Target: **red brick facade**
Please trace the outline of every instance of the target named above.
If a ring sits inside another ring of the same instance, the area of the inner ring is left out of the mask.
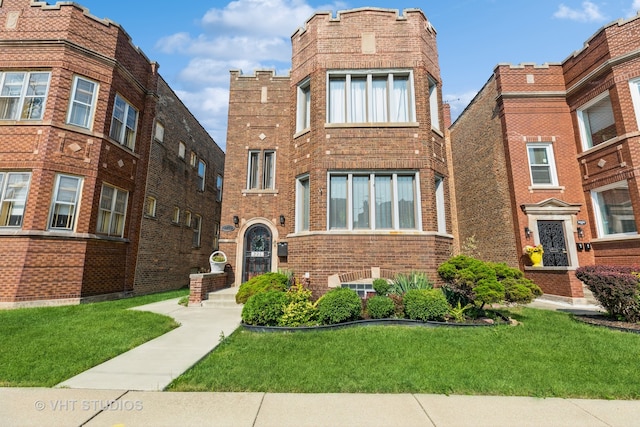
[[[242,282],[252,253],[247,237],[252,226],[263,225],[271,236],[271,245],[267,251],[252,251],[260,257],[270,255],[269,270],[290,269],[299,277],[308,276],[316,294],[323,293],[354,271],[380,272],[390,270],[401,272],[416,270],[425,271],[435,280],[435,268],[451,255],[453,242],[448,185],[448,167],[443,128],[445,117],[441,102],[441,82],[437,54],[435,31],[422,12],[414,9],[403,12],[367,8],[340,12],[335,18],[327,13],[316,13],[292,37],[293,55],[291,76],[280,77],[264,70],[248,76],[232,71],[231,77],[223,220],[228,229],[221,234],[221,248],[229,257],[236,286]],[[354,175],[364,180],[385,179],[414,179],[415,226],[373,226],[379,218],[371,216],[371,222],[359,229],[355,226],[356,208],[350,188],[346,209],[340,209],[332,197],[332,177],[339,175],[351,181]],[[379,121],[354,119],[343,121],[329,118],[329,80],[335,76],[340,81],[388,79],[390,75],[399,80],[408,76],[411,119]],[[272,151],[276,154],[274,188],[252,188],[249,163],[252,154]],[[309,92],[309,122],[300,127],[304,90]],[[304,213],[301,186],[305,180],[308,184],[308,213]],[[348,218],[339,227],[331,224],[330,213]],[[441,199],[437,202],[435,179],[441,180]],[[285,246],[287,255],[276,256]],[[304,215],[308,215],[308,228],[304,224]],[[440,209],[440,222],[438,226],[438,205]],[[239,220],[234,228],[233,217]]]
[[[583,297],[582,286],[573,273],[579,265],[600,264],[636,264],[640,262],[640,240],[637,233],[640,194],[636,181],[637,165],[640,161],[638,146],[640,104],[634,108],[632,99],[638,89],[634,81],[640,77],[640,31],[640,19],[636,18],[607,25],[593,36],[581,51],[576,52],[561,64],[497,66],[488,82],[451,128],[452,153],[456,184],[456,200],[461,242],[473,235],[477,239],[481,256],[492,261],[505,261],[524,270],[546,293],[574,299]],[[546,259],[542,268],[533,268],[521,249],[526,245],[538,244],[548,238],[563,240],[566,260],[559,254]],[[547,154],[543,164],[531,158],[534,149]],[[551,170],[552,182],[541,183],[539,172]],[[599,193],[611,189],[603,201],[598,201]],[[603,100],[608,92],[610,106]],[[588,137],[587,122],[593,136]]]
[[[146,225],[143,219],[148,171],[157,171],[160,157],[152,154],[158,148],[152,145],[155,116],[162,117],[163,104],[173,104],[194,125],[195,121],[158,75],[158,66],[134,46],[125,31],[116,24],[90,16],[81,6],[67,2],[54,5],[26,0],[4,0],[0,7],[0,76],[46,73],[47,80],[42,117],[24,118],[24,109],[14,116],[4,109],[0,123],[0,167],[5,193],[0,194],[3,212],[0,229],[0,305],[19,305],[35,301],[76,302],[84,298],[161,290],[162,285],[150,283],[162,281],[165,273],[145,276],[150,260],[141,255],[140,264],[136,263]],[[80,184],[76,193],[75,210],[65,229],[52,223],[57,184],[59,177],[69,177]],[[130,118],[136,110],[135,137],[128,148],[125,129],[120,143],[110,137],[116,96],[125,101]],[[208,186],[215,182],[215,174],[222,171],[223,155],[208,136],[196,128],[196,145],[210,148],[196,150],[208,157]],[[217,215],[215,203],[196,207],[208,216],[201,255],[189,259],[189,267],[206,267],[206,256],[213,247],[213,222]],[[122,197],[103,198],[111,217],[102,212],[102,220],[115,228],[107,234],[98,232],[103,185],[122,193],[126,202],[122,228],[114,218],[121,208]],[[11,192],[7,192],[8,178],[15,175],[28,176],[28,187],[22,187],[24,208],[11,202]],[[151,244],[161,248],[175,239],[171,233],[150,233]],[[69,115],[72,104],[77,111],[90,111],[86,125],[78,125],[78,117]],[[174,254],[167,269],[184,269],[180,254]],[[78,77],[95,89],[94,93],[81,92],[75,85]],[[189,270],[185,270],[181,281],[169,281],[173,287],[187,285]],[[167,185],[185,186],[184,181],[193,181],[192,174]],[[167,133],[177,124],[168,119],[164,124]],[[28,96],[24,91],[18,100],[26,104]],[[174,111],[166,111],[163,115],[171,118]],[[155,188],[155,194],[163,194],[163,190]]]

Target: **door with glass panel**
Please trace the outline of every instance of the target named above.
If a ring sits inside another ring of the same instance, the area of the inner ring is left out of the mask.
[[[245,234],[244,245],[244,250],[243,271],[242,282],[246,282],[255,276],[271,271],[271,252],[272,236],[270,230],[265,225],[257,224],[250,227]]]

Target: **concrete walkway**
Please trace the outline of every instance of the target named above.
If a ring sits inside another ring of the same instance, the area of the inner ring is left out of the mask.
[[[163,314],[174,318],[181,326],[159,337],[90,369],[61,383],[56,387],[113,390],[132,390],[159,391],[164,389],[171,381],[194,365],[216,347],[220,341],[222,335],[229,336],[240,324],[241,306],[230,308],[185,307],[177,303],[179,299],[172,299],[134,308],[140,310]]]
[[[5,426],[238,426],[256,427],[263,426],[382,426],[438,426],[581,426],[640,426],[640,401],[613,401],[599,400],[488,396],[457,396],[414,394],[289,394],[261,393],[201,393],[159,392],[176,377],[201,359],[217,345],[221,334],[230,335],[240,322],[240,308],[180,307],[174,299],[137,308],[173,316],[182,326],[164,335],[62,383],[56,388],[0,388],[0,425]],[[533,307],[566,311],[597,311],[595,306],[573,306],[538,300]]]

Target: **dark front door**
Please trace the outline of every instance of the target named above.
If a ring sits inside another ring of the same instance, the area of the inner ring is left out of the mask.
[[[547,267],[556,266],[569,266],[563,223],[563,221],[537,221],[539,238],[544,250],[543,257],[543,266]]]
[[[271,248],[272,238],[270,230],[264,225],[257,224],[250,227],[245,234],[244,245],[244,264],[242,282],[244,283],[253,277],[263,273],[271,271]]]

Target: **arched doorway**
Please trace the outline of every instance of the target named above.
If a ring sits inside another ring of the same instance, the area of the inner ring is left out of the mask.
[[[245,234],[243,256],[243,267],[242,282],[244,283],[253,277],[263,273],[271,271],[272,241],[272,234],[268,227],[262,224],[255,224],[248,228]]]

